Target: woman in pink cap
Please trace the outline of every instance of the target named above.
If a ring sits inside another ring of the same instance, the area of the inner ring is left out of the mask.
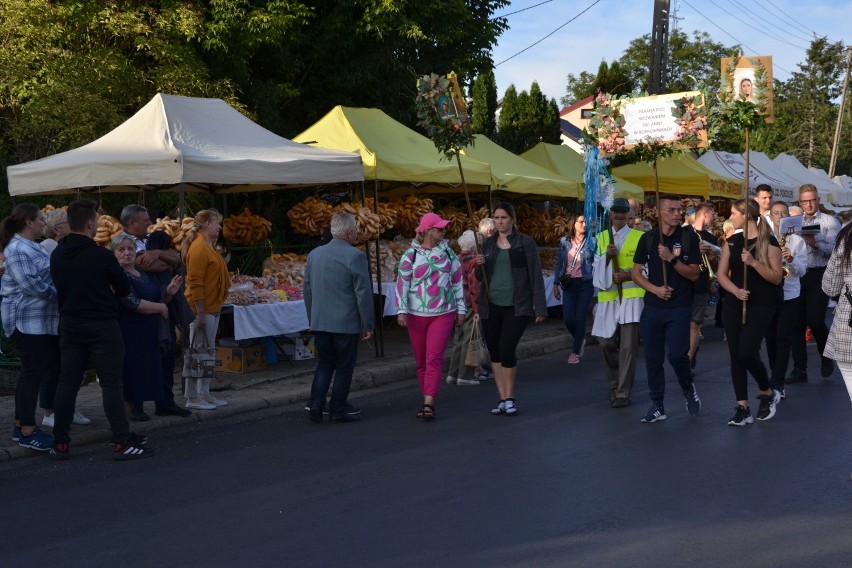
[[[431,421],[436,417],[434,402],[441,380],[444,354],[455,323],[462,325],[466,311],[464,299],[461,264],[455,253],[449,248],[448,241],[444,239],[445,229],[449,222],[434,213],[427,213],[422,218],[416,230],[417,234],[410,247],[401,257],[397,282],[398,320],[399,325],[407,328],[416,359],[418,379],[425,402],[416,417]]]

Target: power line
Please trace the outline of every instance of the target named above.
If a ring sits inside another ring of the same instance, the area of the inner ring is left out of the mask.
[[[805,28],[795,21],[791,24],[779,15],[777,10],[770,9],[763,4],[762,9],[764,10],[774,18],[778,21],[783,24],[791,27],[795,32],[800,33],[805,33],[808,37],[808,42],[813,36],[810,31]]]
[[[789,20],[801,28],[805,31],[814,35],[814,36],[818,36],[817,32],[808,28],[804,26],[794,18],[790,16],[783,10],[775,4],[770,0],[765,0]]]
[[[601,1],[602,0],[596,0],[578,14],[561,25],[554,30],[535,42],[509,57],[495,64],[495,67],[500,65],[514,58],[535,46],[542,42],[581,16]]]
[[[554,0],[546,0],[539,3],[519,10],[490,18],[490,20],[501,18],[505,18],[509,16],[523,12],[540,6],[549,3]]]
[[[773,35],[732,14],[728,13],[727,15],[754,30],[770,38],[803,50],[807,49],[806,47],[794,44],[782,38]],[[728,12],[713,0],[707,0],[712,4],[724,12]]]
[[[743,47],[754,53],[758,52],[738,39],[694,7],[686,0],[682,0],[683,2],[711,24],[730,37],[736,42]],[[773,62],[773,66],[789,74],[793,74],[790,71]]]
[[[773,23],[768,21],[761,15],[747,7],[744,3],[733,0],[729,0],[727,1],[740,9],[753,15],[761,23],[775,28],[784,34],[794,36],[798,39],[809,42],[811,38],[796,35],[788,29],[784,29]]]

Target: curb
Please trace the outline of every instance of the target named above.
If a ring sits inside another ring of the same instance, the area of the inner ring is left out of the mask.
[[[282,386],[278,380],[272,380],[243,389],[228,391],[238,396],[229,399],[229,404],[212,411],[195,411],[191,417],[157,417],[149,422],[132,422],[132,430],[138,433],[150,433],[175,425],[185,425],[189,423],[205,423],[236,415],[304,402],[309,399],[313,374],[311,370],[286,377],[288,384]],[[354,373],[351,390],[356,391],[379,387],[398,382],[415,379],[417,366],[410,355],[389,358],[360,362]],[[519,360],[547,354],[568,348],[565,333],[538,332],[525,334],[516,351]],[[109,445],[110,441],[109,428],[91,431],[81,430],[74,432],[73,447],[97,444]],[[0,447],[0,462],[46,454],[21,447],[7,440],[8,447]]]

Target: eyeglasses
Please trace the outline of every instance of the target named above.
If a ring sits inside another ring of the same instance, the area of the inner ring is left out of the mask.
[[[806,204],[815,204],[818,202],[818,198],[814,198],[816,199],[800,200],[799,199],[799,203],[803,205]]]

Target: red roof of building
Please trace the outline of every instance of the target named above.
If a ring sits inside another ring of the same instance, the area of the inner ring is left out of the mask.
[[[559,114],[560,117],[575,110],[586,106],[594,100],[594,96],[589,96],[561,110]]]

